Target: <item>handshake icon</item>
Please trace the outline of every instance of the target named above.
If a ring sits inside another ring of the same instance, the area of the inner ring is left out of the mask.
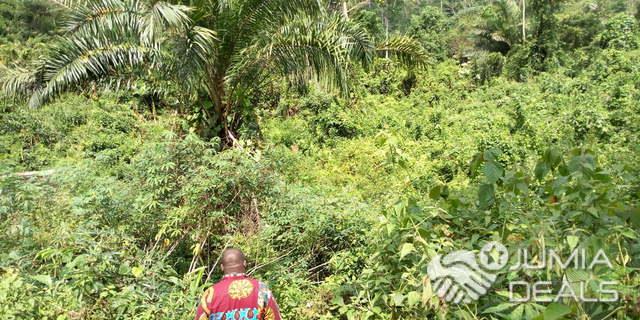
[[[448,302],[459,303],[468,303],[476,300],[481,296],[485,294],[495,281],[497,276],[495,273],[506,265],[508,261],[508,252],[503,244],[496,242],[488,242],[480,251],[477,255],[470,251],[466,250],[455,251],[443,256],[439,255],[435,256],[429,263],[427,267],[427,271],[429,278],[434,282],[434,292],[442,299]]]

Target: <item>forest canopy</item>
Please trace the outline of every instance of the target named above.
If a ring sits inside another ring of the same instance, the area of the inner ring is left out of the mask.
[[[640,313],[640,3],[636,0],[422,0],[418,1],[204,0],[2,0],[0,7],[0,317],[8,319],[193,319],[200,295],[223,275],[218,264],[223,249],[232,246],[244,250],[249,274],[268,283],[286,319],[639,319]],[[542,268],[497,268],[490,272],[491,286],[471,301],[455,303],[456,291],[442,295],[433,262],[462,252],[479,256],[487,245],[497,243],[508,248],[510,266],[523,257]],[[544,264],[550,250],[564,259],[582,251],[588,267]],[[531,288],[511,284],[545,282],[541,299],[532,299]],[[613,301],[600,301],[605,288],[617,296]],[[579,299],[562,294],[569,291],[582,294]]]

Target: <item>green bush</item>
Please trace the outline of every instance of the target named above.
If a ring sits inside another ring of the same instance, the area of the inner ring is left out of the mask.
[[[471,247],[485,241],[498,240],[510,246],[532,250],[545,250],[537,239],[545,238],[544,245],[567,251],[574,249],[567,242],[567,237],[577,237],[581,240],[578,245],[592,253],[597,249],[604,249],[609,256],[615,256],[620,246],[627,247],[637,240],[638,218],[629,224],[625,223],[627,206],[621,202],[624,196],[616,195],[615,178],[599,167],[594,155],[587,150],[579,149],[571,151],[565,158],[558,149],[547,150],[534,169],[501,167],[496,161],[493,150],[480,153],[470,168],[482,176],[476,197],[467,190],[450,191],[441,187],[434,188],[430,195],[431,199],[426,201],[402,200],[382,213],[371,232],[369,245],[365,255],[366,261],[359,275],[342,286],[334,302],[339,313],[348,319],[440,318],[444,319],[473,317],[474,311],[445,304],[434,294],[431,281],[426,274],[426,265],[436,254]],[[518,304],[506,302],[499,295],[483,297],[478,303],[479,313],[492,314],[501,317],[516,317],[526,309],[527,317],[534,317],[544,311],[545,307],[531,303]],[[614,271],[594,270],[590,272],[601,281],[614,279],[620,281],[619,289],[624,294],[633,296],[630,290],[633,285],[619,273],[627,267],[627,262],[614,264]],[[535,274],[517,274],[522,271],[504,270],[504,278],[493,286],[506,291],[507,280],[519,277],[543,277],[546,271],[561,277],[561,272],[543,269]],[[570,311],[577,317],[586,312],[596,312],[586,304]],[[477,221],[478,212],[486,217],[474,228],[468,222]],[[620,303],[604,306],[608,312],[625,305]],[[611,235],[608,227],[623,232],[623,236]],[[501,219],[508,219],[509,230],[502,229]],[[632,255],[640,254],[637,249]]]
[[[472,71],[473,77],[478,83],[483,84],[487,83],[493,78],[499,76],[502,72],[503,67],[505,62],[505,58],[499,53],[494,52],[490,53],[477,55],[472,62]]]
[[[605,24],[604,29],[597,37],[596,43],[602,48],[606,49],[608,48],[624,50],[634,49],[638,48],[638,30],[637,23],[633,17],[625,14],[621,14],[614,17]]]

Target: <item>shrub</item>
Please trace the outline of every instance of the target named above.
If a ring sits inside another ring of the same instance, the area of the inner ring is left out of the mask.
[[[502,72],[503,67],[505,62],[505,58],[500,53],[492,52],[491,53],[481,54],[477,55],[472,62],[472,72],[474,80],[481,84],[484,84],[488,82],[493,78],[499,76]]]
[[[634,49],[638,48],[638,30],[637,23],[633,17],[625,14],[621,14],[614,17],[605,24],[604,29],[597,37],[596,43],[602,48],[606,49],[608,48],[624,50]]]

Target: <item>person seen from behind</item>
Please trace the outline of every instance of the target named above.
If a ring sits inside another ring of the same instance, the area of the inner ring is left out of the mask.
[[[277,303],[267,285],[246,275],[246,260],[244,254],[237,248],[228,248],[223,252],[221,267],[224,274],[222,279],[205,291],[200,300],[197,308],[195,320],[282,320]]]

